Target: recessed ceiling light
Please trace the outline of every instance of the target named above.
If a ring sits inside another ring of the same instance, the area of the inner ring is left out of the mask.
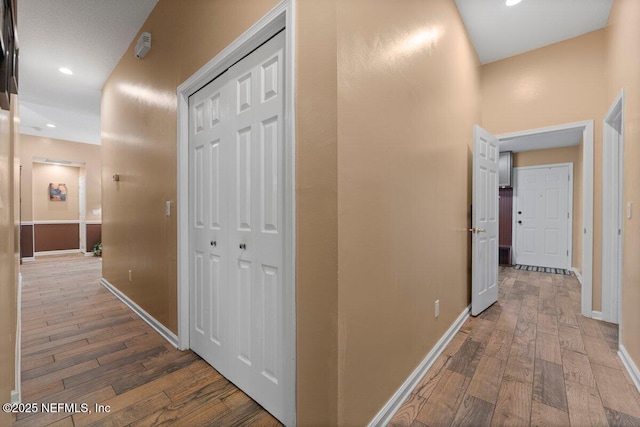
[[[506,0],[505,4],[507,5],[505,6],[513,6],[521,2],[521,0]]]
[[[56,126],[55,124],[49,123],[45,125],[50,128],[55,128]]]
[[[72,75],[73,73],[71,69],[65,67],[61,67],[60,69],[59,67],[59,71],[64,74],[68,75]]]

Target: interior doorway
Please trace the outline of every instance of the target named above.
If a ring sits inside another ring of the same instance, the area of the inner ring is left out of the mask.
[[[579,229],[581,236],[581,261],[582,271],[574,271],[582,285],[581,306],[581,314],[587,317],[593,317],[592,307],[593,255],[593,187],[594,147],[594,126],[593,121],[585,121],[498,135],[497,137],[500,142],[500,151],[527,151],[556,146],[569,145],[560,143],[568,139],[578,142],[582,140],[582,175],[575,180],[581,180],[582,210],[582,218]]]

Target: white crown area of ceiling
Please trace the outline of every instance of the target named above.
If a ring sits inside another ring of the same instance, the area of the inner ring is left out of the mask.
[[[459,11],[481,63],[485,64],[539,48],[597,30],[606,26],[612,5],[614,0],[524,0],[513,6],[507,6],[504,0],[455,0]]]
[[[101,88],[159,0],[19,0],[18,5],[18,31],[20,54],[19,89],[21,133],[85,143],[100,144],[100,122]],[[73,71],[73,75],[66,75],[58,71],[63,66]],[[55,129],[46,125],[53,124]]]
[[[511,135],[499,136],[499,147],[501,152],[506,151],[518,152],[557,148],[573,146],[577,146],[582,142],[583,136],[583,130],[579,128],[575,129],[567,129],[542,132],[537,134],[515,135]]]

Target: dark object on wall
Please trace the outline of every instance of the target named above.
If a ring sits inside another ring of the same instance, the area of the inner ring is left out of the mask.
[[[513,157],[513,152],[509,151],[504,152],[500,152],[498,170],[499,168],[498,177],[498,186],[501,188],[511,188],[512,186]]]
[[[513,213],[512,209],[513,193],[513,188],[500,188],[499,193],[499,265],[511,265],[512,261],[511,257],[512,251],[512,219]]]
[[[0,108],[6,110],[10,110],[10,94],[18,94],[18,54],[19,50],[18,45],[17,29],[16,0],[0,0],[0,100]]]

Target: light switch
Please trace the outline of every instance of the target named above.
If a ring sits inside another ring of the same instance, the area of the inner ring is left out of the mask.
[[[632,217],[632,202],[628,202],[627,205],[627,219],[631,219]]]
[[[171,203],[170,201],[166,201],[165,204],[165,214],[168,218],[171,214]]]

